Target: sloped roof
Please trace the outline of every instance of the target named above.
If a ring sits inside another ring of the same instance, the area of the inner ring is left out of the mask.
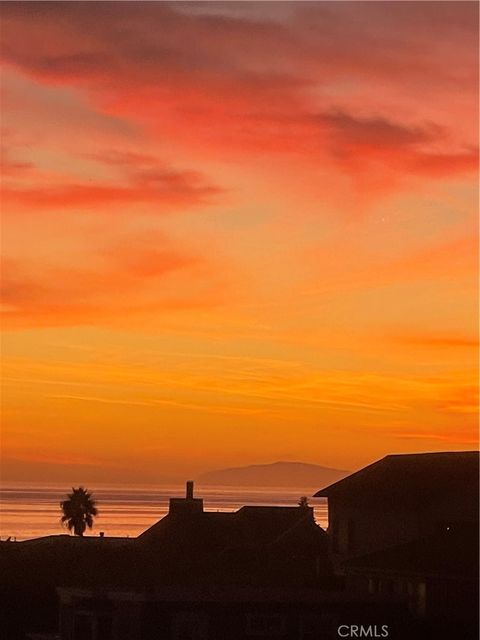
[[[461,492],[463,495],[470,494],[474,500],[478,495],[479,451],[464,451],[462,452],[444,452],[389,455],[376,462],[317,492],[314,497],[348,496],[372,499],[400,497],[417,501],[429,500],[436,496],[447,493]]]
[[[137,538],[140,542],[175,550],[186,549],[190,552],[195,549],[200,549],[204,552],[208,550],[212,552],[227,547],[242,545],[263,545],[268,544],[305,519],[313,520],[312,509],[304,510],[298,507],[281,507],[245,506],[234,512],[202,512],[184,516],[167,515],[144,532]],[[315,525],[320,534],[324,531]]]
[[[330,566],[327,555],[326,533],[314,522],[312,510],[295,507],[264,507],[248,506],[231,513],[204,512],[181,515],[167,515],[137,538],[137,543],[128,555],[140,569],[139,573],[153,585],[162,580],[166,582],[190,584],[207,580],[214,576],[216,583],[234,582],[239,584],[274,579],[278,571],[278,565],[286,566],[294,548],[295,553],[312,554],[312,548],[317,549],[314,555],[324,557],[323,575],[330,575]],[[274,547],[277,540],[284,549],[283,560],[279,563]]]
[[[99,546],[102,548],[108,545],[109,547],[118,546],[122,546],[126,544],[130,544],[135,538],[108,536],[82,536],[82,537],[66,534],[55,534],[37,538],[33,538],[19,541],[15,544],[20,544],[24,547],[39,546],[53,546],[57,547],[67,545],[72,546],[89,545],[89,547]]]

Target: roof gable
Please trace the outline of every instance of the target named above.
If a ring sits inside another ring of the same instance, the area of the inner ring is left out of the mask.
[[[376,462],[317,492],[314,497],[349,496],[376,499],[382,496],[389,498],[400,496],[419,501],[428,500],[445,493],[460,492],[471,495],[474,500],[478,493],[479,461],[479,451],[469,451],[465,452],[444,452],[389,455]]]

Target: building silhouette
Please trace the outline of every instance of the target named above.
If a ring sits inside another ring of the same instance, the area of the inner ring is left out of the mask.
[[[389,638],[420,640],[476,639],[478,630],[478,451],[389,456],[319,491],[316,495],[329,498],[329,525],[327,533],[315,523],[312,507],[245,506],[231,513],[205,511],[202,499],[195,496],[193,483],[188,481],[185,496],[170,498],[169,513],[136,538],[52,536],[20,542],[0,543],[0,602],[2,606],[1,628],[8,640],[250,640],[311,640],[338,638],[340,626],[366,630],[364,637],[377,637],[386,624]]]
[[[479,453],[475,451],[389,455],[378,461],[317,492],[314,497],[328,497],[329,526],[328,530],[331,554],[338,572],[347,559],[435,534],[449,526],[474,525],[478,524],[479,506]]]

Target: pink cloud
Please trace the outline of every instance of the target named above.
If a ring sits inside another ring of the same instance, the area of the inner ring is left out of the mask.
[[[474,171],[477,160],[470,135],[465,138],[463,122],[475,122],[476,32],[472,27],[477,8],[469,3],[446,3],[416,5],[400,3],[376,4],[339,3],[292,6],[289,21],[276,19],[274,12],[230,12],[221,4],[217,15],[165,3],[134,5],[126,3],[115,13],[108,4],[36,5],[10,2],[3,13],[8,26],[3,52],[6,63],[48,83],[82,87],[100,112],[133,120],[159,139],[172,138],[179,144],[223,157],[287,153],[334,164],[341,160],[345,169],[363,179],[370,172],[369,190],[398,187],[397,173],[408,181],[411,175],[445,176]],[[446,99],[455,86],[472,98],[462,118],[453,107],[445,121],[445,110],[432,108],[426,125],[426,114],[416,115],[423,102],[418,98],[418,85]],[[400,88],[407,101],[392,113],[377,109],[385,95],[394,98]],[[99,192],[94,198],[118,197],[118,193]],[[362,110],[357,112],[356,93],[362,95]],[[83,195],[72,193],[73,200]]]
[[[98,211],[98,207],[126,205],[133,203],[148,203],[161,206],[161,211],[211,203],[222,193],[222,189],[211,184],[203,175],[195,171],[179,171],[158,161],[156,157],[128,152],[111,151],[93,156],[95,162],[119,169],[114,180],[100,182],[98,179],[85,182],[70,182],[67,177],[53,175],[48,178],[40,172],[29,171],[27,183],[3,183],[2,188],[2,200],[4,204],[31,210],[81,208]],[[20,169],[21,163],[17,163],[15,175],[21,178]],[[33,169],[31,162],[24,167]]]

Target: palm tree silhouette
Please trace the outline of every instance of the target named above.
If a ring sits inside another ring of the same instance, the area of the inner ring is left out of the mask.
[[[75,535],[79,536],[83,536],[87,527],[91,529],[93,525],[93,518],[98,515],[98,511],[96,507],[96,502],[91,493],[81,486],[77,489],[72,487],[72,493],[68,494],[68,499],[60,502],[60,506],[63,513],[61,520],[70,531],[73,530]]]

